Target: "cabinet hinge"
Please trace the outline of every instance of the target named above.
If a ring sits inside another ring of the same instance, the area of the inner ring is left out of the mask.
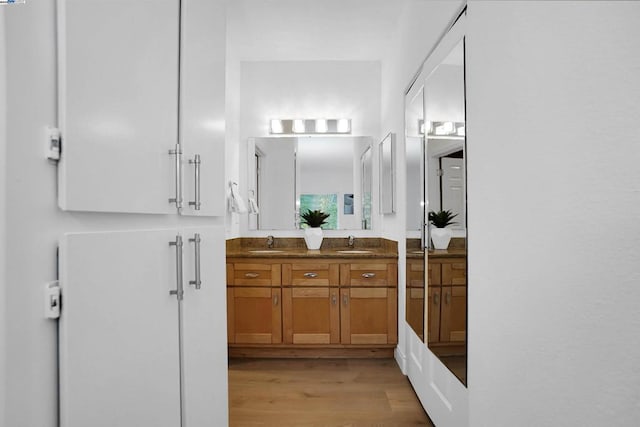
[[[60,317],[61,305],[61,292],[58,280],[47,283],[45,286],[44,298],[45,310],[45,317],[51,319],[57,319]]]
[[[62,150],[62,139],[61,134],[59,129],[55,127],[48,127],[48,136],[46,141],[45,152],[45,157],[51,161],[55,162],[59,161],[61,156]]]
[[[436,173],[438,177],[442,177],[443,175],[443,169],[440,168],[436,170]]]

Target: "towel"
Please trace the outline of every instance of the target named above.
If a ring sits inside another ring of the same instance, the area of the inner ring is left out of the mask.
[[[249,197],[248,200],[248,210],[250,214],[257,214],[259,213],[259,209],[256,201],[254,197]]]
[[[238,190],[238,183],[230,183],[231,193],[230,197],[231,199],[230,207],[232,212],[239,213],[246,213],[247,209],[246,205],[244,201],[241,197]]]

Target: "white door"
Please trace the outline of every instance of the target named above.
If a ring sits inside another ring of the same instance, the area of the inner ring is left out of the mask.
[[[178,143],[178,80],[179,0],[136,1],[122,0],[58,0],[58,18],[59,125],[62,133],[62,157],[59,167],[59,206],[66,210],[113,212],[160,213],[176,212],[176,207],[168,201],[176,195],[175,157],[168,153]]]
[[[451,228],[462,228],[466,227],[464,202],[466,198],[464,184],[464,158],[459,158],[441,157],[442,177],[442,210],[449,210],[458,215],[453,220],[457,223]]]
[[[170,291],[176,289],[176,249],[168,244],[177,237],[175,230],[116,232],[69,234],[62,239],[60,249],[60,279],[63,303],[60,324],[59,350],[60,354],[60,409],[61,427],[138,427],[142,426],[167,427],[180,427],[180,370],[178,300]]]
[[[190,228],[181,230],[184,242],[184,283],[185,291],[183,305],[184,406],[185,427],[227,426],[228,422],[227,349],[225,237],[223,226]],[[197,275],[196,255],[199,252],[199,275]],[[199,290],[194,283],[198,277],[200,281]],[[200,242],[193,241],[198,237]],[[198,243],[199,251],[195,251]]]
[[[226,14],[224,2],[220,0],[182,0],[182,20],[180,52],[180,140],[183,151],[183,167],[184,207],[180,213],[188,215],[224,216],[226,207],[225,186],[225,68],[226,42]]]

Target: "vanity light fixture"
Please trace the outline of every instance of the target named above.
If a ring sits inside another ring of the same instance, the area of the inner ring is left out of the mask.
[[[424,135],[426,130],[427,136],[431,138],[450,138],[459,139],[466,136],[465,127],[465,122],[440,121],[434,122],[419,120],[418,123],[419,131],[420,135]]]
[[[283,132],[283,125],[281,120],[276,119],[272,119],[270,122],[270,133],[273,134],[282,134]]]
[[[322,134],[351,134],[351,119],[270,119],[270,134],[289,135],[295,134],[296,135],[303,134],[307,135]]]
[[[325,119],[316,119],[315,122],[315,129],[316,133],[325,133],[328,131],[328,127],[327,120]]]
[[[301,119],[294,119],[292,129],[293,133],[305,133],[305,121]]]

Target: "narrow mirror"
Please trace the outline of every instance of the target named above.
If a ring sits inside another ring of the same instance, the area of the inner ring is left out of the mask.
[[[381,142],[379,146],[380,164],[380,212],[383,214],[390,214],[395,212],[395,169],[394,165],[395,161],[395,137],[393,133],[389,133]]]

